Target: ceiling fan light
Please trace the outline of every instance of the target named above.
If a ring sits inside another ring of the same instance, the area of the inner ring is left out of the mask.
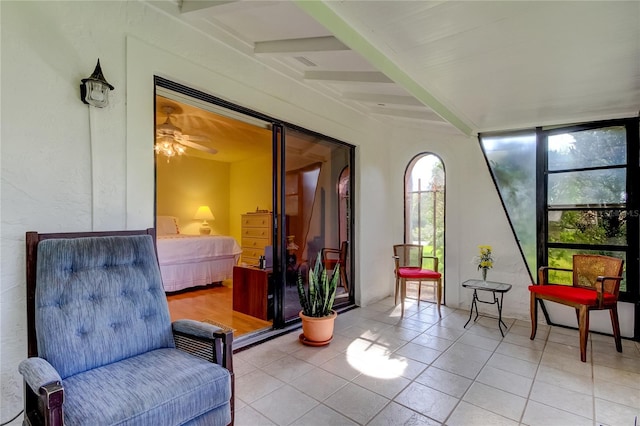
[[[163,140],[154,144],[154,150],[157,155],[163,155],[167,158],[167,162],[171,158],[177,155],[183,155],[186,151],[186,147],[176,142],[172,142],[170,138],[163,138]]]

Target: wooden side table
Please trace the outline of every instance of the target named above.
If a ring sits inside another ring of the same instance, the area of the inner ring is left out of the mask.
[[[272,280],[272,269],[265,270],[249,266],[234,266],[233,275],[233,310],[265,320],[270,320],[273,316],[273,295],[271,282]]]

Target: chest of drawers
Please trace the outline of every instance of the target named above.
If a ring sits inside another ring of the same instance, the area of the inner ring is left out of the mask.
[[[251,213],[241,215],[241,237],[242,259],[247,265],[258,266],[260,256],[264,254],[264,248],[272,243],[272,213]]]

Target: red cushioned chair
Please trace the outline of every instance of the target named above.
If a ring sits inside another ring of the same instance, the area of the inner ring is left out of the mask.
[[[573,255],[573,269],[552,268],[543,266],[539,270],[539,284],[529,286],[530,296],[530,308],[532,328],[530,339],[535,339],[537,327],[537,300],[547,300],[575,308],[579,327],[581,361],[586,363],[586,351],[589,328],[589,310],[609,310],[611,319],[616,348],[618,352],[622,352],[622,348],[617,310],[617,304],[620,282],[622,280],[623,260],[617,258],[599,255]],[[571,285],[548,284],[548,274],[550,270],[573,272],[573,280]]]
[[[439,316],[441,316],[440,310],[442,291],[442,284],[441,273],[438,272],[438,258],[434,256],[425,256],[422,245],[409,244],[393,245],[394,250],[395,274],[396,279],[395,290],[395,303],[397,304],[398,293],[401,291],[401,315],[404,316],[404,306],[406,295],[406,281],[418,281],[418,304],[420,303],[422,282],[430,282],[435,287],[437,307]],[[427,269],[423,268],[423,263],[425,259],[430,259],[433,264],[433,269]]]

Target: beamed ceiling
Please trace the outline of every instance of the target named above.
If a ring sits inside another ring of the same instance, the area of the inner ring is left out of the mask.
[[[237,1],[183,0],[150,3],[275,70],[356,110],[380,120],[401,121],[409,125],[435,127],[440,131],[466,134],[636,116],[640,108],[640,1]]]

